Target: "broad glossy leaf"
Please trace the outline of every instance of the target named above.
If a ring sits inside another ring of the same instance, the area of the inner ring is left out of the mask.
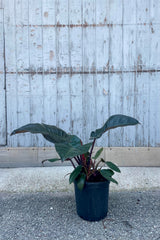
[[[62,161],[63,161],[68,158],[72,158],[76,156],[81,155],[87,152],[90,148],[92,144],[93,143],[89,143],[84,145],[80,145],[76,144],[78,145],[73,146],[73,142],[72,144],[68,143],[57,143],[59,144],[55,144],[55,146],[56,150],[60,157]]]
[[[106,162],[105,162],[109,168],[110,168],[115,171],[120,173],[121,172],[117,165],[116,165],[113,163],[108,161]]]
[[[112,115],[106,122],[103,126],[102,128],[96,129],[96,130],[91,132],[90,139],[96,139],[101,137],[102,135],[102,134],[111,129],[119,127],[123,127],[126,126],[139,124],[138,120],[137,120],[134,118],[124,115],[118,114],[120,115]]]
[[[75,156],[80,155],[84,153],[88,152],[89,149],[92,143],[87,144],[83,145],[82,144],[81,140],[76,136],[67,134],[66,132],[61,129],[54,126],[50,125],[35,123],[32,124],[28,124],[23,126],[22,127],[15,130],[11,133],[11,135],[28,132],[33,133],[39,133],[43,135],[47,140],[55,144],[56,151],[57,151],[62,161],[63,161],[68,158],[71,158]]]
[[[82,170],[82,166],[77,166],[70,175],[69,180],[70,185],[73,181],[74,182],[75,179],[77,178],[81,171]]]
[[[87,176],[83,173],[84,174],[81,174],[77,180],[77,187],[81,190],[84,188],[86,177]]]
[[[114,183],[118,184],[118,183],[114,178],[113,180],[112,175],[110,175],[109,171],[106,171],[110,169],[103,169],[101,170],[100,171],[101,175],[106,179],[109,181],[113,182]]]
[[[82,146],[82,144],[80,138],[75,135],[68,135],[68,143],[72,145],[73,147],[77,147]]]
[[[99,157],[103,150],[103,147],[98,150],[93,158],[93,159],[97,159]]]
[[[69,135],[64,131],[61,129],[56,127],[56,126],[44,124],[34,123],[32,125],[32,123],[23,126],[13,131],[11,134],[12,135],[16,134],[21,133],[29,132],[35,134],[39,133],[43,135],[44,137],[44,138],[53,143],[60,143],[65,142],[70,140],[70,135]]]

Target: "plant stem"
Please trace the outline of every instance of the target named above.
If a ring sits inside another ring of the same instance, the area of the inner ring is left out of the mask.
[[[102,160],[99,160],[96,165],[95,168],[97,169],[99,164],[100,164]]]
[[[90,159],[93,151],[93,150],[96,139],[95,137],[92,144],[92,147],[90,153]]]
[[[95,144],[96,138],[94,138],[91,149],[89,156],[88,166],[90,166],[91,158],[91,157],[93,150]],[[93,162],[92,165],[93,167]]]
[[[73,167],[76,168],[74,163],[73,163],[72,159],[68,158],[66,160],[71,162]]]
[[[74,168],[76,168],[71,158],[70,160]]]
[[[80,161],[79,161],[78,157],[74,157],[74,158],[78,165],[80,165]]]
[[[78,155],[77,158],[79,162],[80,165],[81,163],[82,162],[80,157]]]

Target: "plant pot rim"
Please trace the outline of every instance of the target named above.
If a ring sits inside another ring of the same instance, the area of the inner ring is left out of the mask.
[[[110,183],[110,181],[106,180],[107,181],[103,181],[91,182],[85,181],[85,182],[83,190],[87,187],[88,188],[107,188],[107,187]],[[76,186],[76,182],[77,182],[75,179],[74,183]]]
[[[94,181],[96,182],[85,181],[86,184],[91,185],[98,184],[102,185],[103,184],[109,183],[111,182],[107,180],[105,181]]]

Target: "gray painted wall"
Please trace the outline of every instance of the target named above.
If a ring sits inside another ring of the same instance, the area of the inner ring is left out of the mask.
[[[0,47],[0,145],[5,145],[9,147],[26,146],[52,146],[39,135],[24,134],[11,137],[9,136],[12,130],[30,122],[42,122],[56,125],[71,133],[77,134],[84,142],[88,141],[90,132],[103,124],[110,115],[120,113],[136,117],[142,124],[138,126],[112,130],[109,134],[105,134],[98,142],[98,146],[117,146],[160,147],[160,16],[160,0],[154,0],[25,0],[0,0]]]

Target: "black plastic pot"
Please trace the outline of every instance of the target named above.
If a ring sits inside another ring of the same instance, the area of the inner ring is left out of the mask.
[[[109,181],[99,182],[86,182],[84,187],[83,190],[78,189],[76,182],[74,182],[75,190],[76,206],[78,215],[85,220],[90,221],[98,221],[106,217],[107,216],[108,208],[109,187]]]

